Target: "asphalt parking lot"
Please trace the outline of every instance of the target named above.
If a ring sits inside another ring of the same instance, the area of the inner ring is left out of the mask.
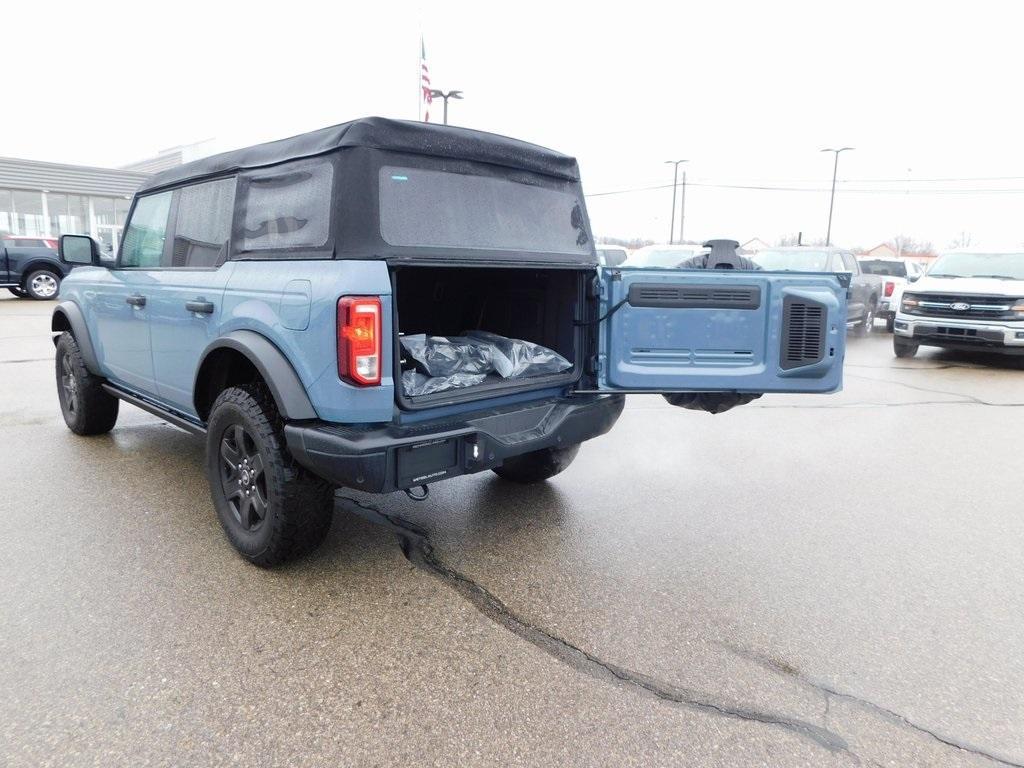
[[[201,469],[202,442],[126,405],[111,435],[80,439],[66,430],[57,408],[48,327],[51,304],[0,298],[0,523],[0,765],[685,765],[1024,765],[1024,525],[1020,446],[1024,430],[1024,371],[1002,361],[924,349],[915,360],[894,360],[888,334],[849,341],[845,392],[834,396],[771,396],[718,416],[673,409],[657,397],[632,397],[616,429],[584,447],[572,468],[545,485],[523,489],[484,474],[438,484],[426,502],[339,492],[332,534],[316,554],[281,570],[259,571],[236,556],[218,527]]]

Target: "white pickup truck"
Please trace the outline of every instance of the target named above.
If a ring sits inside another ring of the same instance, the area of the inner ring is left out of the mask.
[[[901,295],[907,284],[916,280],[924,274],[924,268],[921,264],[900,259],[865,258],[858,260],[863,273],[882,277],[881,288],[876,310],[876,317],[885,320],[887,331],[892,332],[896,312],[899,306]]]
[[[913,357],[920,345],[1024,355],[1024,252],[991,252],[957,251],[938,256],[926,275],[904,289],[894,321],[894,352],[897,357]]]

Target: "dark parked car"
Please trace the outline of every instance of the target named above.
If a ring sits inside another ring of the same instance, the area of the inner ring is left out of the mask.
[[[70,270],[70,266],[61,261],[55,249],[39,244],[22,245],[21,242],[34,243],[42,243],[50,240],[41,238],[5,237],[0,240],[0,287],[5,287],[16,296],[44,300],[55,299],[58,294],[61,282]]]
[[[795,246],[774,248],[763,250],[753,256],[752,260],[765,271],[819,272],[824,271],[850,275],[850,285],[848,294],[847,323],[852,324],[857,335],[865,335],[873,329],[879,299],[882,289],[882,278],[876,275],[865,274],[852,252],[832,247]]]

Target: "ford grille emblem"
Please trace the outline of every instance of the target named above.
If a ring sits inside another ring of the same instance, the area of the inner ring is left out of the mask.
[[[955,302],[950,305],[952,310],[957,311],[966,311],[971,309],[971,304],[964,302]]]

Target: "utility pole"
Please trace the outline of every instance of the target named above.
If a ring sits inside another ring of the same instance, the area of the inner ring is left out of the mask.
[[[448,125],[448,103],[450,99],[463,100],[463,92],[459,90],[453,90],[446,93],[440,90],[432,89],[430,92],[432,98],[442,98],[444,103],[443,110],[443,124]]]
[[[684,242],[685,207],[687,174],[684,169],[682,180],[681,199],[680,224],[679,237],[680,243]]]
[[[678,172],[678,168],[680,164],[688,162],[687,160],[666,160],[665,164],[673,164],[674,168],[673,181],[672,189],[673,189],[671,218],[670,225],[670,235],[669,244],[674,244],[675,228],[674,224],[675,219]],[[685,171],[684,173],[684,205],[685,203]]]
[[[855,148],[850,147],[844,147],[837,149],[828,148],[820,150],[823,152],[833,152],[835,156],[831,192],[827,230],[826,241],[826,247],[830,246],[831,229],[834,205],[834,201],[837,173],[839,154],[844,151],[850,151]]]

